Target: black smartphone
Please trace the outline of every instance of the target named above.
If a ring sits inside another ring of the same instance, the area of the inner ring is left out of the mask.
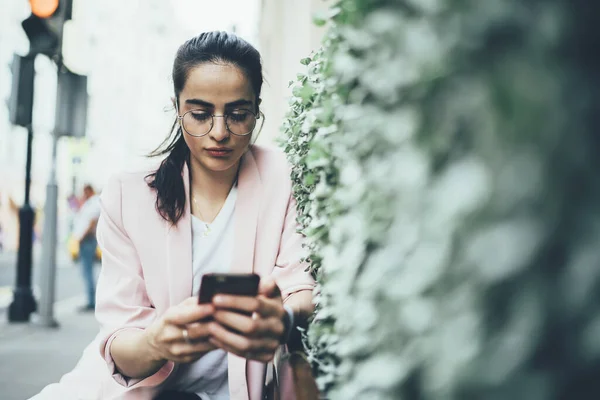
[[[258,293],[260,278],[258,274],[234,274],[210,273],[203,275],[201,282],[199,294],[199,304],[210,303],[215,294],[227,294],[245,296],[256,296]]]

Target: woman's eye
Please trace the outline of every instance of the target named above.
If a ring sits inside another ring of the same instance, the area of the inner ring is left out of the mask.
[[[211,115],[210,113],[197,111],[198,112],[192,112],[190,113],[192,117],[193,118],[198,121],[205,121],[211,117]]]
[[[246,111],[235,111],[229,114],[229,118],[233,121],[237,122],[241,122],[245,121],[250,113]]]

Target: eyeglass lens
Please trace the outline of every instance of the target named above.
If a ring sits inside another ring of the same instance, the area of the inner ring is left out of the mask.
[[[208,134],[214,125],[214,117],[210,112],[203,110],[192,110],[185,113],[182,119],[183,126],[187,133],[194,136],[202,136]],[[252,132],[256,123],[256,118],[254,114],[247,110],[233,110],[232,112],[225,114],[225,122],[228,130],[232,133],[238,135],[246,135]]]

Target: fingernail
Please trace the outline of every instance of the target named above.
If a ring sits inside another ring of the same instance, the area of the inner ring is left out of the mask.
[[[215,296],[213,300],[214,302],[214,303],[218,304],[222,304],[224,300],[222,296]]]

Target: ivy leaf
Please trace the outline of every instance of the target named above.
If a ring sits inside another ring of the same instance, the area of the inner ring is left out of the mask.
[[[311,86],[311,85],[306,84],[308,85],[298,86],[294,87],[292,91],[293,95],[300,98],[305,102],[309,101],[314,92]]]
[[[341,12],[341,8],[339,7],[333,7],[325,11],[317,12],[313,15],[313,23],[317,26],[321,27],[325,25],[327,22],[335,17]]]
[[[304,177],[304,181],[305,185],[310,186],[311,186],[315,183],[316,179],[315,175],[313,173],[309,173]]]
[[[320,27],[324,26],[327,22],[327,18],[325,15],[321,15],[315,14],[313,17],[313,22],[316,26]]]

